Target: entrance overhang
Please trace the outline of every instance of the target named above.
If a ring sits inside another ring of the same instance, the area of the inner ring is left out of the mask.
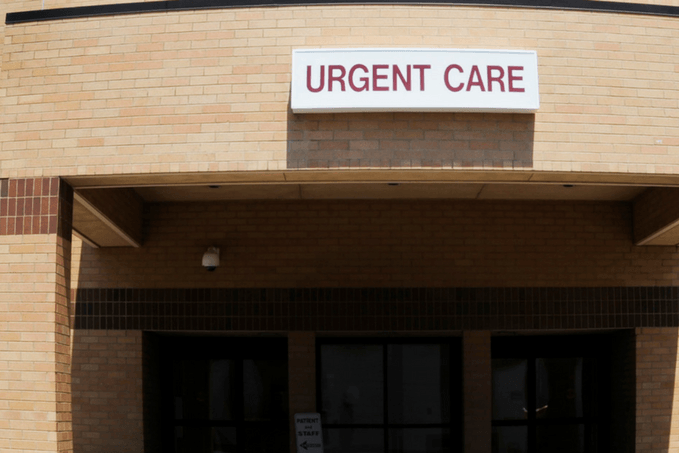
[[[675,245],[679,243],[679,177],[668,175],[617,174],[499,170],[404,169],[393,170],[374,169],[312,170],[169,174],[138,174],[103,176],[76,176],[64,178],[75,190],[74,229],[87,244],[100,247],[142,246],[142,216],[144,203],[180,202],[207,202],[247,200],[412,199],[582,201],[605,201],[628,202],[633,206],[634,244],[639,245]]]

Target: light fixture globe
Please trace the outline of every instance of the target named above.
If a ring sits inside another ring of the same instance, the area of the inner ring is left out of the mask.
[[[220,264],[220,249],[216,247],[209,247],[203,255],[202,260],[202,266],[206,268],[210,272],[214,271]]]

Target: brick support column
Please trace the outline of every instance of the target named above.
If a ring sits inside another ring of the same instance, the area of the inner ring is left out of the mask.
[[[289,363],[289,398],[290,432],[291,436],[290,443],[291,452],[296,453],[294,429],[294,413],[316,412],[316,393],[315,332],[289,332],[288,337]]]
[[[679,421],[676,416],[676,409],[679,405],[679,394],[676,390],[677,358],[677,348],[678,328],[636,328],[636,453],[665,453],[669,451],[677,451],[679,447]]]
[[[73,330],[73,338],[72,375],[73,382],[72,389],[74,438],[74,449],[76,453],[138,453],[144,451],[144,432],[143,419],[144,401],[142,377],[142,331]],[[147,401],[157,406],[148,408],[159,420],[161,416],[158,411],[159,397],[152,397]],[[155,375],[146,377],[157,384]],[[158,384],[151,391],[157,393]]]
[[[72,452],[69,298],[70,294],[71,227],[73,193],[70,187],[57,178],[0,180],[0,452]]]
[[[491,337],[489,331],[468,331],[463,333],[463,394],[464,416],[464,453],[490,453],[491,449],[492,390],[491,373]]]

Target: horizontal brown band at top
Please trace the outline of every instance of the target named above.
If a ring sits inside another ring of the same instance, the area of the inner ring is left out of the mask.
[[[679,16],[679,7],[662,5],[599,1],[579,0],[430,0],[423,2],[408,0],[373,0],[362,2],[347,0],[334,0],[326,2],[315,0],[170,0],[172,1],[142,2],[75,7],[7,13],[5,24],[15,24],[31,22],[128,14],[137,14],[159,12],[247,7],[316,5],[350,5],[354,4],[367,5],[407,4],[420,5],[481,6],[492,6],[541,9],[574,10],[597,12],[638,14],[675,17]]]
[[[634,301],[667,300],[679,301],[679,286],[617,286],[615,287],[440,287],[432,288],[410,287],[317,287],[295,288],[80,288],[73,290],[73,297],[76,302],[287,302],[448,302],[456,301],[475,302],[530,301],[550,302],[581,301]]]
[[[616,287],[612,288],[342,288],[258,289],[254,288],[142,289],[120,288],[80,289],[73,294],[76,305],[74,325],[78,329],[141,330],[282,331],[286,330],[345,331],[426,331],[483,329],[499,330],[606,329],[645,327],[679,327],[679,287]]]

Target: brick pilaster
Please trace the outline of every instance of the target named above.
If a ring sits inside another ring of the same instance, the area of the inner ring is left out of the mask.
[[[290,448],[292,453],[296,453],[294,430],[292,426],[294,422],[294,413],[316,412],[316,405],[315,332],[289,332],[288,337],[288,346],[289,356],[288,360],[289,378],[289,409],[291,428]]]
[[[97,331],[73,330],[72,385],[74,437],[75,451],[79,453],[133,453],[161,451],[154,442],[153,435],[158,436],[157,426],[147,426],[149,438],[145,437],[143,422],[145,409],[150,411],[150,425],[161,420],[158,378],[152,372],[158,373],[157,366],[145,376],[142,363],[143,349],[143,336],[141,331]],[[154,389],[146,389],[150,395],[143,395],[142,381],[144,377],[149,380],[149,386],[153,385]]]
[[[490,453],[491,449],[492,396],[491,341],[491,336],[489,331],[465,331],[463,335],[463,363],[464,449],[464,453]]]
[[[636,333],[636,453],[662,453],[670,451],[676,451],[679,447],[679,422],[673,414],[673,408],[679,404],[679,396],[676,391],[677,353],[677,340],[679,332],[677,328],[637,328]]]
[[[57,178],[0,180],[0,451],[23,452],[72,452],[70,326],[69,321],[72,189]]]

